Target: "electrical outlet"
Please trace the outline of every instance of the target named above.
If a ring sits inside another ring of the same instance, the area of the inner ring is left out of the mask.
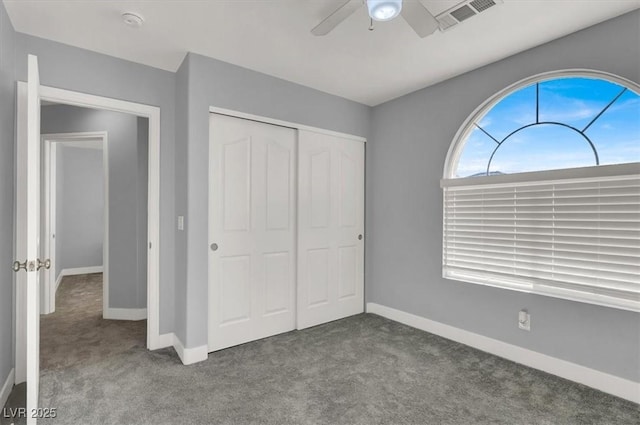
[[[519,312],[518,319],[518,327],[523,330],[530,331],[531,325],[531,320],[530,315],[527,310],[524,309]]]
[[[184,216],[178,216],[178,220],[177,226],[178,224],[178,230],[184,230]]]

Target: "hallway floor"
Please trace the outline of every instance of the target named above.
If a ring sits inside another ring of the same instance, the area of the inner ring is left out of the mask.
[[[146,321],[126,321],[106,320],[102,318],[103,308],[103,273],[64,276],[56,293],[56,312],[41,316],[40,327],[40,359],[41,377],[50,371],[59,371],[73,367],[85,367],[136,348],[146,349]],[[26,406],[26,387],[24,383],[14,387],[5,407],[6,409]],[[0,417],[0,425],[21,424],[25,421],[19,418],[10,421],[3,413]]]
[[[40,341],[40,366],[42,371],[69,367],[73,365],[94,363],[126,351],[134,347],[146,347],[146,321],[103,320],[102,273],[64,277],[56,294],[56,312],[41,316]]]

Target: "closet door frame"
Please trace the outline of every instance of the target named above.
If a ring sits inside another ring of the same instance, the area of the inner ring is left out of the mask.
[[[291,128],[299,131],[301,130],[314,132],[363,143],[365,147],[365,156],[366,154],[366,138],[349,134],[334,131],[287,121],[280,120],[218,107],[209,107],[209,114],[215,114],[226,115],[231,117],[255,121],[273,125]],[[209,327],[212,321],[211,316],[211,294],[209,293],[208,298],[208,307],[207,327]],[[208,270],[208,287],[210,293],[211,287],[211,270]],[[300,323],[296,313],[296,328],[299,328]],[[295,183],[295,193],[298,194],[298,180]],[[296,282],[296,293],[298,290],[299,286],[299,282]],[[208,341],[209,351],[211,351],[211,341]],[[363,297],[363,312],[364,310],[364,301],[367,297]],[[363,173],[366,174],[366,165]],[[363,205],[366,205],[366,196]],[[208,260],[207,265],[209,269],[209,261]],[[296,220],[296,230],[297,228],[297,218]],[[297,268],[297,258],[295,262]],[[208,330],[207,335],[211,334]],[[296,294],[296,300],[299,299]],[[300,143],[298,138],[297,143]]]
[[[301,124],[292,122],[264,117],[257,115],[245,113],[223,108],[215,107],[209,107],[209,112],[211,113],[230,116],[232,117],[250,120],[278,126],[286,127],[298,130],[305,130],[317,133],[335,136],[336,137],[362,142],[366,144],[367,139],[363,137],[335,131],[320,128]]]

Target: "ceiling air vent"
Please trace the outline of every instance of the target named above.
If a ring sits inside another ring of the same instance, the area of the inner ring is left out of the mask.
[[[498,4],[503,3],[503,0],[468,0],[459,4],[436,16],[440,26],[440,30],[444,31],[476,15],[485,11]]]
[[[471,7],[467,5],[464,5],[452,11],[451,14],[457,21],[461,22],[475,15],[476,15],[476,13]]]
[[[474,0],[470,2],[470,5],[479,13],[491,7],[496,5],[496,2],[493,0]]]

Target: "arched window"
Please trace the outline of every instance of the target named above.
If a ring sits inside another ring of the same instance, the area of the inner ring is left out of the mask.
[[[448,155],[442,185],[444,192],[444,224],[443,275],[447,278],[502,287],[640,311],[640,85],[608,74],[589,71],[564,71],[537,76],[511,86],[487,101],[464,123],[453,142]]]
[[[488,101],[468,120],[454,142],[456,149],[448,163],[450,172],[444,178],[452,178],[519,173],[523,172],[640,162],[640,88],[635,84],[609,75],[592,72],[570,72],[534,77],[507,89]]]

